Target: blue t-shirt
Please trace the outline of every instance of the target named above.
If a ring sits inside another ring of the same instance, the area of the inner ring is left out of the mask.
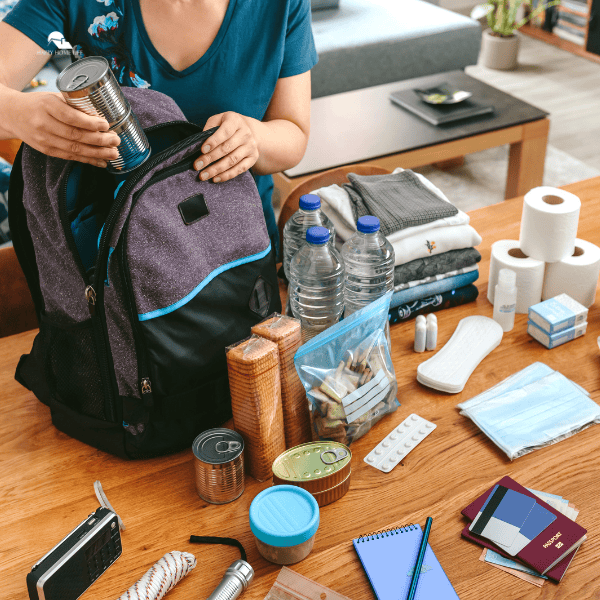
[[[259,120],[263,118],[279,78],[301,74],[311,69],[318,60],[312,33],[309,0],[230,0],[223,22],[214,41],[198,61],[182,71],[175,70],[158,52],[150,40],[144,25],[138,0],[20,0],[3,20],[30,38],[43,49],[54,52],[58,45],[48,37],[54,32],[62,33],[75,50],[86,56],[99,55],[106,57],[120,85],[150,88],[162,92],[175,100],[188,120],[203,126],[210,116],[227,111],[233,111]],[[274,240],[277,236],[277,228],[271,202],[273,183],[272,176],[257,176],[256,182],[261,196],[269,233]]]

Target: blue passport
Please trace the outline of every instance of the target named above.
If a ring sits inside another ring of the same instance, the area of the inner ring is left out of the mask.
[[[354,547],[366,573],[372,588],[378,600],[404,600],[407,596],[423,533],[419,524],[390,530],[370,536],[361,537],[353,540]],[[459,600],[458,596],[431,548],[428,543],[426,550],[414,600]]]

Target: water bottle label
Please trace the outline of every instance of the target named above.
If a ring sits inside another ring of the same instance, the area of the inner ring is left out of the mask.
[[[512,304],[504,304],[500,305],[499,310],[499,312],[504,313],[511,313],[515,312],[516,304],[514,303]]]

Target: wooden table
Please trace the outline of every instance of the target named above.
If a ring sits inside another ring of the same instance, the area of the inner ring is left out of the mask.
[[[430,543],[462,600],[559,598],[573,600],[600,599],[600,426],[594,426],[566,440],[510,462],[471,421],[460,415],[455,405],[483,391],[535,361],[542,361],[585,387],[596,401],[600,401],[599,352],[596,339],[600,333],[598,302],[590,309],[587,335],[549,351],[526,334],[526,315],[517,315],[515,327],[474,372],[462,394],[446,395],[421,386],[415,381],[416,366],[432,354],[417,354],[412,351],[414,321],[392,327],[393,355],[399,387],[400,408],[352,446],[352,483],[347,496],[321,510],[321,522],[312,555],[291,568],[355,600],[374,600],[366,578],[352,547],[351,538],[365,533],[411,522],[424,524],[427,515],[434,519]],[[128,528],[123,534],[123,556],[83,595],[84,599],[116,599],[168,550],[190,551],[198,558],[198,567],[166,597],[173,599],[206,599],[238,553],[234,548],[189,545],[189,534],[235,537],[243,542],[257,576],[244,598],[263,599],[280,569],[259,557],[248,524],[248,507],[257,493],[271,484],[247,479],[245,492],[236,502],[221,506],[207,505],[195,492],[191,450],[163,458],[129,463],[97,451],[58,432],[51,424],[47,408],[12,379],[19,356],[30,349],[35,331],[0,339],[0,386],[3,412],[0,422],[0,498],[2,531],[0,549],[0,577],[3,600],[26,599],[25,577],[31,566],[98,505],[92,487],[97,478]],[[459,511],[501,477],[508,474],[527,487],[563,495],[581,510],[578,520],[589,533],[560,586],[547,581],[541,590],[478,560],[482,549],[460,538],[465,523]],[[492,315],[486,295],[490,247],[495,240],[518,238],[522,202],[517,199],[471,212],[472,224],[483,236],[478,301],[438,313],[439,331],[438,348],[448,340],[460,319],[471,314]],[[362,459],[389,431],[413,411],[437,424],[437,429],[388,475],[367,466]],[[578,236],[600,245],[600,177],[566,187],[583,199]]]
[[[311,133],[306,152],[299,164],[283,173],[274,175],[275,184],[284,200],[290,190],[315,173],[343,165],[368,163],[392,170],[397,167],[410,169],[435,163],[451,163],[467,154],[508,144],[510,148],[504,198],[509,199],[523,194],[542,183],[549,125],[546,112],[467,75],[461,71],[450,72],[376,86],[315,99],[311,101]],[[457,88],[473,92],[473,99],[482,104],[494,106],[494,114],[490,116],[472,118],[436,127],[392,103],[388,96],[394,91],[431,88],[446,81]]]

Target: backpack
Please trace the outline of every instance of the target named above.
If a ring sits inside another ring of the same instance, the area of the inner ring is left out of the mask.
[[[9,191],[9,217],[14,247],[32,295],[40,327],[30,353],[21,357],[14,377],[51,410],[52,422],[59,430],[94,447],[125,458],[145,458],[189,448],[199,432],[220,425],[232,416],[225,348],[250,335],[250,328],[281,307],[274,257],[254,179],[249,172],[219,184],[200,180],[192,165],[203,143],[216,129],[206,130],[187,121],[173,99],[155,91],[139,88],[122,89],[149,140],[152,151],[150,158],[134,171],[119,177],[92,165],[47,156],[23,144],[14,164]]]

